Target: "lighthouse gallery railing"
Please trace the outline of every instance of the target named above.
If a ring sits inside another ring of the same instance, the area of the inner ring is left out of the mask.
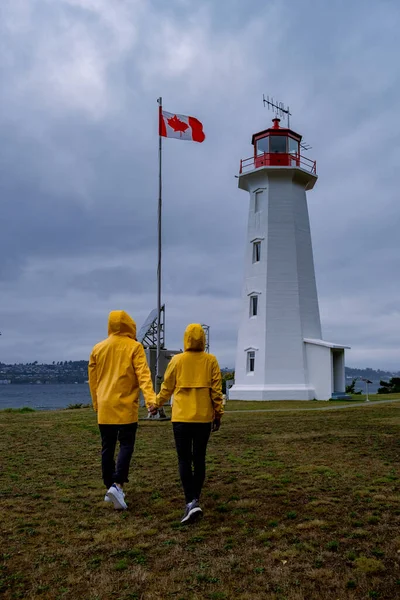
[[[240,164],[240,174],[258,168],[265,166],[297,167],[316,175],[316,161],[310,159],[299,154],[273,153],[266,153],[258,156],[244,159],[241,159]]]

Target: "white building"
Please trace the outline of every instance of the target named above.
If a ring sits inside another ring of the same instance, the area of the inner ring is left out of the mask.
[[[276,117],[271,128],[253,135],[254,156],[241,162],[239,180],[239,188],[248,192],[250,197],[241,322],[239,330],[235,372],[235,384],[229,392],[229,399],[252,400],[325,400],[345,394],[344,346],[325,342],[322,338],[306,192],[314,187],[317,180],[316,163],[300,155],[300,135],[289,129],[281,128]]]

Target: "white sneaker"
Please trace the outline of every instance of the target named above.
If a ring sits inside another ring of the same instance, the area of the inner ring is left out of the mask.
[[[111,498],[108,497],[107,494],[104,497],[104,502],[112,502]],[[125,492],[121,490],[124,497],[125,499]]]
[[[104,501],[108,503],[112,503],[112,499],[107,495],[107,492],[104,498]],[[125,498],[125,494],[121,489],[124,498]]]
[[[181,520],[181,524],[192,523],[202,517],[203,512],[199,505],[198,500],[193,500],[192,502],[186,505],[185,511],[183,516]]]
[[[122,489],[120,489],[117,485],[113,484],[109,489],[106,494],[106,495],[114,505],[114,508],[118,510],[127,510],[127,505],[124,499],[125,495]]]

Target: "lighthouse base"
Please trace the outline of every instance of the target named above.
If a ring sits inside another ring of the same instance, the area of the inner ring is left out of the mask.
[[[229,391],[229,400],[258,401],[275,401],[290,400],[307,401],[315,399],[315,390],[313,387],[300,384],[296,385],[233,385]]]
[[[259,401],[304,400],[321,400],[326,401],[336,396],[345,395],[345,352],[346,346],[336,344],[317,339],[307,338],[303,340],[304,346],[301,350],[304,358],[305,383],[269,384],[260,382],[255,384],[250,383],[254,375],[246,373],[245,369],[237,371],[235,384],[229,389],[229,400]],[[294,373],[289,371],[286,375],[285,380],[295,379]],[[271,373],[267,376],[272,379]]]

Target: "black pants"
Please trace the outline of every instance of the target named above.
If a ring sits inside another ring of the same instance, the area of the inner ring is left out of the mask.
[[[122,485],[128,481],[128,476],[130,464],[134,448],[137,428],[137,423],[123,425],[103,424],[99,425],[102,441],[102,472],[104,484],[107,488],[111,487],[113,483],[118,483]],[[120,446],[116,464],[114,458],[117,441],[119,441]]]
[[[209,440],[211,429],[211,423],[193,423],[173,422],[173,428],[179,464],[179,472],[185,496],[186,504],[195,499],[199,499],[205,478],[206,467],[205,462],[207,445]]]

